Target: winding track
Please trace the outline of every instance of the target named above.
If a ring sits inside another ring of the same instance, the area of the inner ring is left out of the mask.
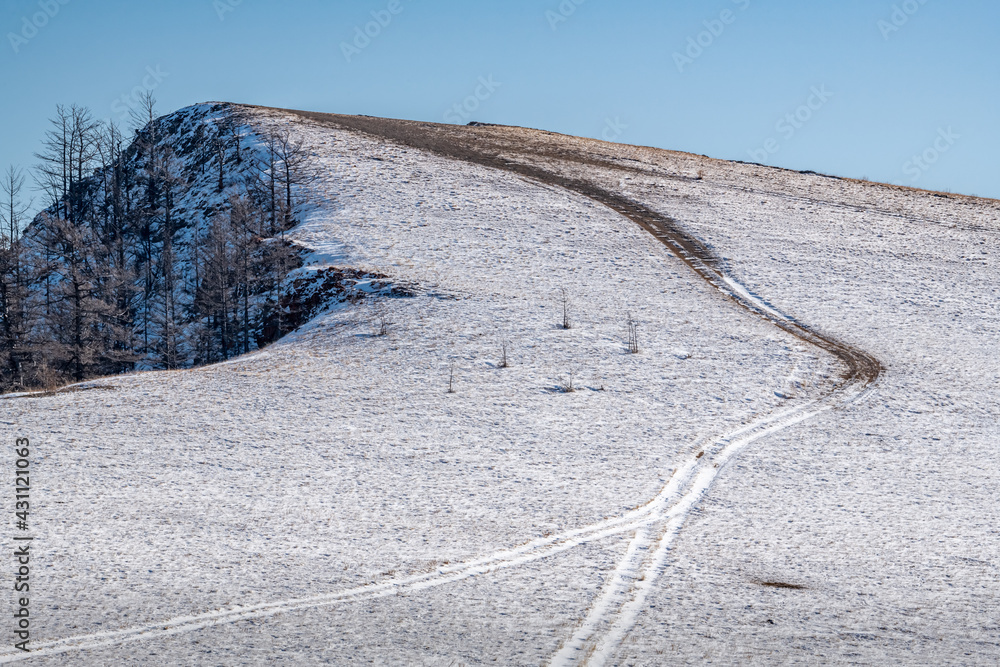
[[[703,243],[685,233],[675,221],[641,204],[580,179],[570,178],[523,161],[510,160],[555,159],[621,169],[621,165],[608,163],[583,155],[554,151],[531,151],[512,144],[498,145],[473,129],[355,116],[342,116],[292,111],[311,120],[356,131],[447,157],[512,172],[526,178],[579,194],[605,205],[642,226],[711,286],[740,307],[813,346],[836,356],[844,364],[844,375],[827,396],[751,422],[704,444],[703,454],[681,466],[654,500],[622,516],[540,539],[469,562],[442,567],[438,570],[324,595],[249,606],[237,606],[138,627],[37,643],[30,654],[0,654],[0,664],[169,636],[235,622],[302,610],[381,598],[433,587],[549,557],[584,543],[624,534],[632,535],[626,554],[580,625],[552,659],[552,664],[605,664],[633,625],[658,575],[663,571],[669,550],[688,513],[704,495],[728,461],[749,443],[866,395],[883,370],[881,364],[868,353],[815,331],[766,304],[725,274],[718,260]],[[456,133],[469,141],[455,141]]]
[[[504,128],[460,128],[434,124],[359,116],[347,116],[280,109],[323,124],[338,126],[446,157],[506,171],[582,195],[606,206],[637,223],[658,239],[701,278],[730,298],[738,305],[807,343],[836,356],[846,365],[843,381],[834,392],[848,385],[861,384],[867,386],[875,382],[883,370],[879,361],[865,352],[812,329],[779,312],[753,296],[723,272],[719,259],[703,243],[685,232],[676,221],[642,204],[602,188],[590,182],[565,176],[527,162],[532,159],[559,160],[617,169],[626,167],[578,153],[554,150],[535,150],[529,146],[497,141],[496,136]]]
[[[573,192],[606,206],[642,226],[706,282],[741,307],[808,344],[836,356],[845,365],[842,379],[826,397],[778,415],[753,422],[748,433],[727,434],[706,448],[707,457],[696,459],[680,471],[679,480],[684,492],[669,508],[661,508],[655,521],[637,527],[625,555],[577,630],[552,658],[551,665],[589,664],[602,665],[608,660],[634,624],[645,599],[664,567],[671,545],[689,511],[712,484],[722,466],[742,448],[761,437],[804,420],[824,410],[862,397],[875,382],[883,370],[879,361],[862,350],[818,332],[784,314],[753,295],[724,272],[718,259],[704,243],[686,233],[675,220],[642,204],[583,180],[565,176],[536,165],[538,161],[557,161],[619,169],[623,166],[580,153],[502,140],[503,128],[457,128],[407,121],[294,112],[321,123],[330,123],[447,157],[512,172],[526,178]]]

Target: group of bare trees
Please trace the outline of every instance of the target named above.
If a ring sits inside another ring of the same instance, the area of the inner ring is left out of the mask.
[[[11,167],[4,175],[1,183],[3,200],[0,206],[0,274],[0,315],[2,322],[0,329],[0,378],[19,378],[23,376],[23,368],[27,352],[27,315],[26,311],[28,267],[24,264],[20,235],[29,206],[22,198],[25,186],[25,175],[19,170]]]
[[[305,151],[287,132],[265,133],[250,142],[250,130],[234,110],[222,107],[198,120],[178,115],[157,119],[150,96],[136,113],[130,141],[117,125],[97,122],[85,107],[58,107],[42,145],[33,176],[43,211],[30,222],[29,179],[23,171],[12,167],[3,176],[0,257],[0,391],[51,385],[142,368],[174,369],[218,361],[259,347],[285,331],[264,335],[261,322],[274,321],[284,278],[299,260],[282,236],[294,223],[294,192],[304,178]],[[209,191],[190,196],[195,186]]]

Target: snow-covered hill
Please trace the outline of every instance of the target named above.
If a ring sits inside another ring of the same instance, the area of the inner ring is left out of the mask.
[[[296,225],[302,185],[312,177],[310,161],[300,142],[282,128],[255,126],[240,106],[215,103],[198,105],[149,122],[128,142],[116,128],[91,122],[85,110],[60,108],[42,154],[39,172],[50,206],[39,214],[12,246],[0,269],[4,314],[0,343],[0,391],[48,388],[67,382],[137,370],[189,368],[228,359],[263,347],[303,324],[333,300],[358,300],[375,291],[381,296],[407,294],[405,287],[390,285],[385,277],[343,267],[302,270],[301,255],[309,250],[290,242],[284,233]]]
[[[32,542],[40,573],[32,588],[34,656],[8,650],[0,660],[31,659],[38,664],[260,664],[273,662],[355,664],[644,664],[816,662],[989,663],[1000,657],[993,600],[1000,594],[997,506],[998,362],[998,202],[951,197],[510,128],[433,126],[242,107],[241,112],[260,133],[286,127],[306,144],[317,176],[302,193],[301,223],[288,237],[308,250],[305,272],[336,268],[384,276],[412,297],[336,303],[302,329],[260,352],[203,369],[135,374],[91,382],[54,394],[0,399],[5,438],[29,437],[33,443]],[[665,244],[630,219],[582,192],[616,194],[667,218],[717,255],[727,292],[707,282]],[[876,358],[884,368],[875,385],[846,393],[842,360],[765,319],[786,316]],[[638,322],[639,354],[627,350],[629,315]],[[740,305],[758,303],[762,318]]]

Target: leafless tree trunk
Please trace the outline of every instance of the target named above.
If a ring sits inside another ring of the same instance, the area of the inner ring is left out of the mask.
[[[294,208],[293,193],[294,186],[304,184],[307,180],[307,175],[304,169],[308,159],[308,154],[301,141],[293,139],[288,129],[283,129],[274,136],[277,157],[281,166],[281,181],[284,188],[285,200],[283,210],[283,230],[292,226]]]
[[[30,204],[23,201],[22,197],[26,179],[22,171],[11,166],[4,174],[0,186],[3,196],[0,218],[5,229],[0,230],[0,318],[2,322],[0,328],[0,349],[6,358],[4,363],[5,369],[0,369],[0,389],[22,387],[24,383],[23,364],[27,354],[27,287],[22,267],[23,246],[21,242],[21,230]]]

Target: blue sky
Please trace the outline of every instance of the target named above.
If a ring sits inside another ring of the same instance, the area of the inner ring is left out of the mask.
[[[122,118],[132,90],[149,85],[163,114],[200,101],[221,100],[322,111],[448,122],[484,121],[533,127],[566,133],[940,190],[1000,198],[1000,45],[1000,4],[994,0],[753,0],[648,1],[572,0],[364,0],[353,2],[234,0],[104,0],[4,0],[0,17],[0,77],[5,102],[0,109],[0,169],[11,163],[29,167],[56,103],[90,106],[96,118]]]

